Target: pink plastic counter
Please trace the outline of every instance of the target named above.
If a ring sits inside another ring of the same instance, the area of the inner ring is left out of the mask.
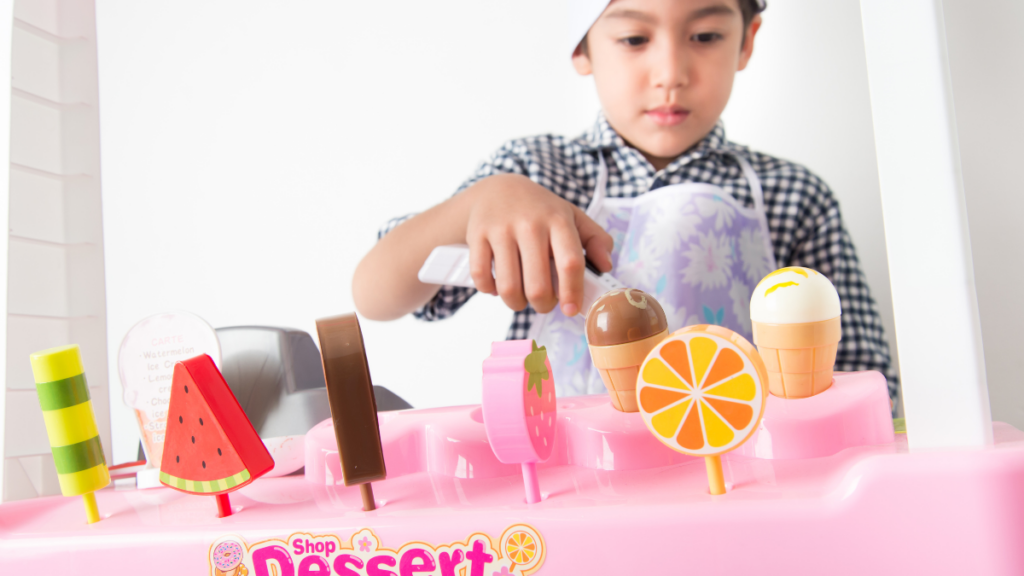
[[[908,453],[905,436],[892,434],[882,378],[876,373],[839,374],[832,390],[808,400],[770,399],[761,430],[743,449],[724,458],[728,494],[709,496],[704,463],[669,451],[648,433],[639,415],[615,412],[604,395],[559,400],[556,446],[550,461],[537,467],[543,501],[526,505],[520,467],[498,463],[488,446],[478,406],[385,413],[379,416],[389,478],[373,485],[379,510],[362,513],[358,488],[335,485],[333,432],[326,421],[307,434],[305,475],[259,480],[231,496],[236,514],[218,520],[214,499],[190,496],[167,489],[98,491],[102,522],[86,526],[80,499],[53,497],[0,505],[0,574],[112,575],[117,574],[242,576],[239,568],[217,573],[209,555],[226,539],[244,545],[243,564],[249,576],[331,574],[500,576],[527,573],[578,575],[667,573],[680,574],[1024,574],[1024,433],[1002,423],[994,426],[995,446],[978,450]]]

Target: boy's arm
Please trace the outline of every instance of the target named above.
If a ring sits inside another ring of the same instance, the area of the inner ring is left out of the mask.
[[[420,214],[412,216],[385,234],[359,263],[353,276],[352,289],[354,302],[360,314],[372,320],[393,320],[419,308],[437,293],[440,286],[420,283],[415,276],[432,249],[440,245],[464,243],[470,198],[467,190]]]
[[[600,270],[610,270],[611,237],[578,208],[522,175],[498,174],[481,179],[450,199],[401,223],[382,238],[358,265],[353,280],[353,298],[360,313],[370,319],[385,320],[395,319],[421,307],[437,293],[440,286],[420,283],[416,274],[431,251],[439,245],[462,243],[470,245],[472,277],[479,291],[499,295],[511,309],[520,310],[531,304],[540,312],[547,312],[560,300],[564,314],[572,315],[578,312],[582,301],[582,282],[585,248]],[[559,279],[559,295],[553,294],[550,271],[552,257]],[[491,274],[492,261],[496,273]]]

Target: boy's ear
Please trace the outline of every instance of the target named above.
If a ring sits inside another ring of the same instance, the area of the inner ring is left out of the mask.
[[[747,30],[743,45],[741,49],[740,58],[737,70],[740,71],[745,69],[751,57],[753,50],[755,37],[762,24],[762,19],[760,15],[756,15],[752,20]]]
[[[572,55],[573,66],[579,75],[584,76],[592,74],[592,64],[587,54],[583,49],[582,43],[577,46]]]

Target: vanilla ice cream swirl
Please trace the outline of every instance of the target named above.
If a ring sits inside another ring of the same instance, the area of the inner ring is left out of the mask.
[[[841,313],[840,301],[836,289],[828,278],[812,269],[800,267],[787,267],[775,271],[769,274],[757,285],[752,294],[750,306],[751,321],[768,324],[788,324],[824,321],[839,317]]]

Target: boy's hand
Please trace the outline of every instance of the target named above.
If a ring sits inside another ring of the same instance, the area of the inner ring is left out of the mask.
[[[603,273],[611,270],[612,237],[577,207],[523,176],[507,174],[488,177],[476,185],[467,225],[466,240],[470,248],[471,275],[478,291],[500,296],[509,307],[518,311],[531,304],[537,312],[548,313],[559,301],[564,315],[572,316],[580,312],[583,293],[584,253]],[[558,277],[558,295],[553,292],[550,263],[553,257]]]

